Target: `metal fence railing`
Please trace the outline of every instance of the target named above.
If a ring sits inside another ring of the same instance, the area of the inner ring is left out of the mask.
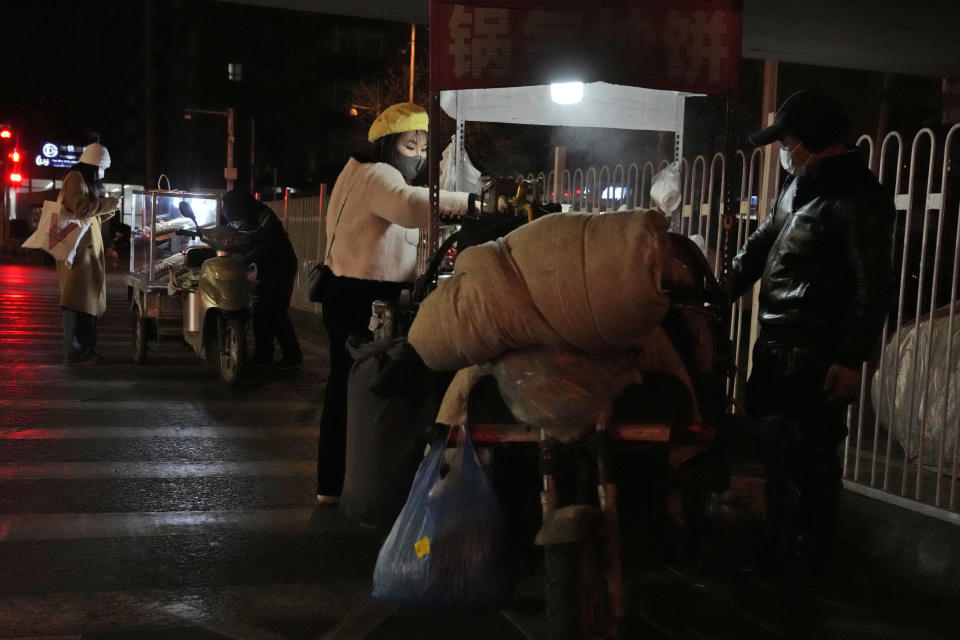
[[[960,327],[958,289],[960,278],[960,190],[955,169],[960,137],[960,123],[939,138],[931,129],[920,130],[907,148],[903,135],[892,131],[881,141],[879,150],[870,136],[862,136],[856,144],[881,182],[893,192],[897,216],[892,260],[897,284],[896,301],[885,326],[879,363],[863,363],[861,390],[848,415],[849,436],[844,445],[844,477],[849,488],[960,524]],[[705,253],[718,276],[721,269],[723,198],[727,180],[732,180],[739,199],[733,227],[733,246],[738,250],[769,210],[774,195],[761,193],[764,179],[778,185],[780,168],[775,156],[755,149],[737,152],[731,167],[722,154],[681,159],[682,204],[671,220],[672,230],[700,236]],[[566,169],[555,183],[553,171],[516,176],[533,181],[542,201],[560,201],[573,211],[600,212],[650,206],[649,192],[655,173],[667,165],[663,162]],[[740,398],[747,377],[755,328],[754,300],[747,296],[733,304],[730,333],[738,366],[731,393]]]

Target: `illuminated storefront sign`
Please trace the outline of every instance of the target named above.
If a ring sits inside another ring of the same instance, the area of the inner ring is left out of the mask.
[[[40,153],[35,156],[35,165],[42,167],[69,168],[73,166],[78,161],[83,149],[85,145],[54,143],[56,142],[46,142],[42,145]]]

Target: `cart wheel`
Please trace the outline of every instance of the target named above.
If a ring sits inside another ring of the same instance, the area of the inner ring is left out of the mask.
[[[244,318],[234,317],[227,318],[223,332],[223,345],[220,351],[219,368],[221,379],[230,386],[237,385],[241,377],[246,355],[246,323]]]
[[[143,364],[146,358],[148,339],[148,321],[143,315],[139,305],[134,305],[132,321],[132,334],[133,360],[135,364]]]
[[[590,535],[578,542],[545,546],[545,601],[548,640],[581,640],[585,638],[619,637],[612,627],[616,625],[608,611],[608,602],[599,547],[600,542],[596,535]]]

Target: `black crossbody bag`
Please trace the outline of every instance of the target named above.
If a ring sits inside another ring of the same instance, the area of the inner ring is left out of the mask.
[[[348,197],[345,197],[340,209],[331,239],[324,260],[310,271],[306,277],[304,287],[309,301],[322,303],[328,300],[336,279],[341,277],[334,274],[326,263],[331,254],[336,235],[336,231]]]

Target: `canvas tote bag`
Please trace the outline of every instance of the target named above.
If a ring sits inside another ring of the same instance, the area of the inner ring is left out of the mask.
[[[92,218],[80,219],[72,217],[72,213],[63,207],[62,202],[62,189],[56,201],[44,201],[41,217],[36,230],[21,246],[25,248],[34,248],[44,250],[57,260],[65,262],[67,266],[72,268],[80,240],[92,224]]]

